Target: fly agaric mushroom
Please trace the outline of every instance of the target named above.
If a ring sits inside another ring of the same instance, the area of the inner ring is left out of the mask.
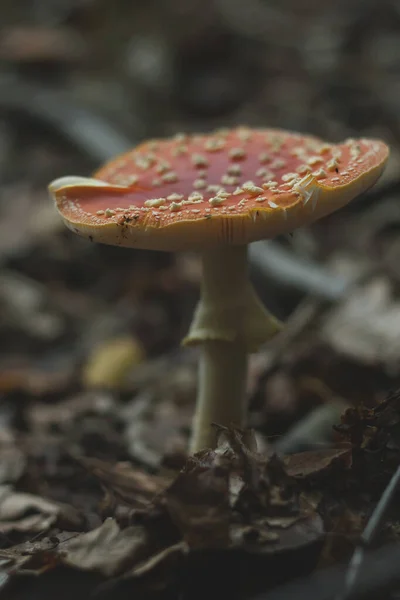
[[[318,138],[279,130],[257,130],[241,127],[205,135],[178,135],[171,139],[149,141],[106,164],[92,178],[66,177],[54,181],[49,187],[63,220],[69,228],[93,241],[122,246],[165,251],[196,250],[201,253],[203,269],[200,300],[184,344],[201,344],[198,396],[190,450],[194,452],[214,444],[213,422],[243,426],[246,412],[245,387],[248,352],[255,351],[279,329],[279,323],[261,304],[248,278],[247,265],[247,243],[273,237],[314,221],[340,208],[374,184],[383,170],[389,151],[383,141],[368,139],[350,139],[340,144],[325,143]]]

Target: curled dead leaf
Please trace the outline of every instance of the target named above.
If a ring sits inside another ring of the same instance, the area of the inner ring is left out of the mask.
[[[150,556],[153,550],[151,546],[148,533],[145,526],[136,525],[122,530],[114,519],[109,518],[99,527],[89,532],[80,535],[63,545],[60,556],[64,564],[81,570],[99,573],[107,577],[114,577],[122,574]]]
[[[76,509],[71,506],[55,502],[32,494],[16,492],[9,486],[4,485],[0,487],[0,527],[3,533],[16,532],[24,532],[41,533],[48,530],[55,525],[67,530],[78,530],[82,528],[84,524],[84,517]]]

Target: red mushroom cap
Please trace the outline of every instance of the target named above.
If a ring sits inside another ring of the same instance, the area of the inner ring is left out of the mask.
[[[374,184],[382,172],[390,150],[382,141],[370,139],[350,139],[340,144],[329,144],[315,137],[272,129],[252,129],[242,127],[203,135],[178,135],[171,139],[149,141],[107,163],[91,179],[68,177],[57,180],[48,187],[64,220],[73,231],[100,242],[131,247],[165,250],[197,249],[220,244],[245,244],[259,239],[270,238],[309,223],[338,209]]]

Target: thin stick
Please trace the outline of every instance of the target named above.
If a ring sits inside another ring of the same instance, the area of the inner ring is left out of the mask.
[[[358,547],[355,549],[346,574],[343,592],[337,596],[335,600],[349,600],[351,597],[358,580],[359,573],[365,558],[365,551],[371,546],[382,526],[394,496],[400,484],[400,465],[393,476],[381,497],[366,526],[361,536]]]

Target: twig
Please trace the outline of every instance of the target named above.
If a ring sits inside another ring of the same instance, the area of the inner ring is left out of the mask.
[[[376,600],[383,597],[383,594],[395,589],[400,585],[400,543],[389,545],[371,552],[366,555],[363,569],[358,580],[357,586],[352,592],[352,600]],[[343,588],[347,567],[342,565],[318,571],[303,579],[285,584],[265,593],[256,596],[251,600],[334,600]]]
[[[325,300],[336,302],[344,296],[352,283],[331,272],[326,268],[314,262],[301,259],[275,242],[257,242],[250,245],[250,261],[263,275],[291,288],[295,288]]]
[[[336,597],[336,600],[348,600],[353,596],[353,592],[357,583],[360,571],[365,559],[365,553],[367,549],[371,547],[381,528],[384,520],[391,505],[392,500],[400,484],[400,466],[399,466],[381,497],[366,526],[361,536],[359,544],[355,550],[348,568],[345,579],[345,586],[343,592]]]
[[[53,129],[57,134],[79,149],[82,153],[88,155],[93,162],[101,163],[131,148],[134,143],[125,134],[119,131],[107,119],[76,102],[68,92],[58,89],[52,89],[43,85],[24,81],[16,77],[3,75],[0,79],[0,112],[18,113],[36,121],[43,126]]]
[[[292,454],[298,452],[303,452],[315,448],[325,447],[332,442],[333,430],[333,426],[339,421],[340,417],[347,405],[343,402],[337,400],[328,402],[318,407],[299,421],[283,436],[277,440],[273,447],[278,454]]]
[[[284,329],[276,336],[274,340],[267,345],[266,352],[266,365],[264,371],[269,372],[277,367],[284,356],[288,348],[292,346],[294,342],[302,333],[306,327],[310,327],[316,320],[321,313],[322,309],[321,301],[308,296],[301,301],[286,321]]]

